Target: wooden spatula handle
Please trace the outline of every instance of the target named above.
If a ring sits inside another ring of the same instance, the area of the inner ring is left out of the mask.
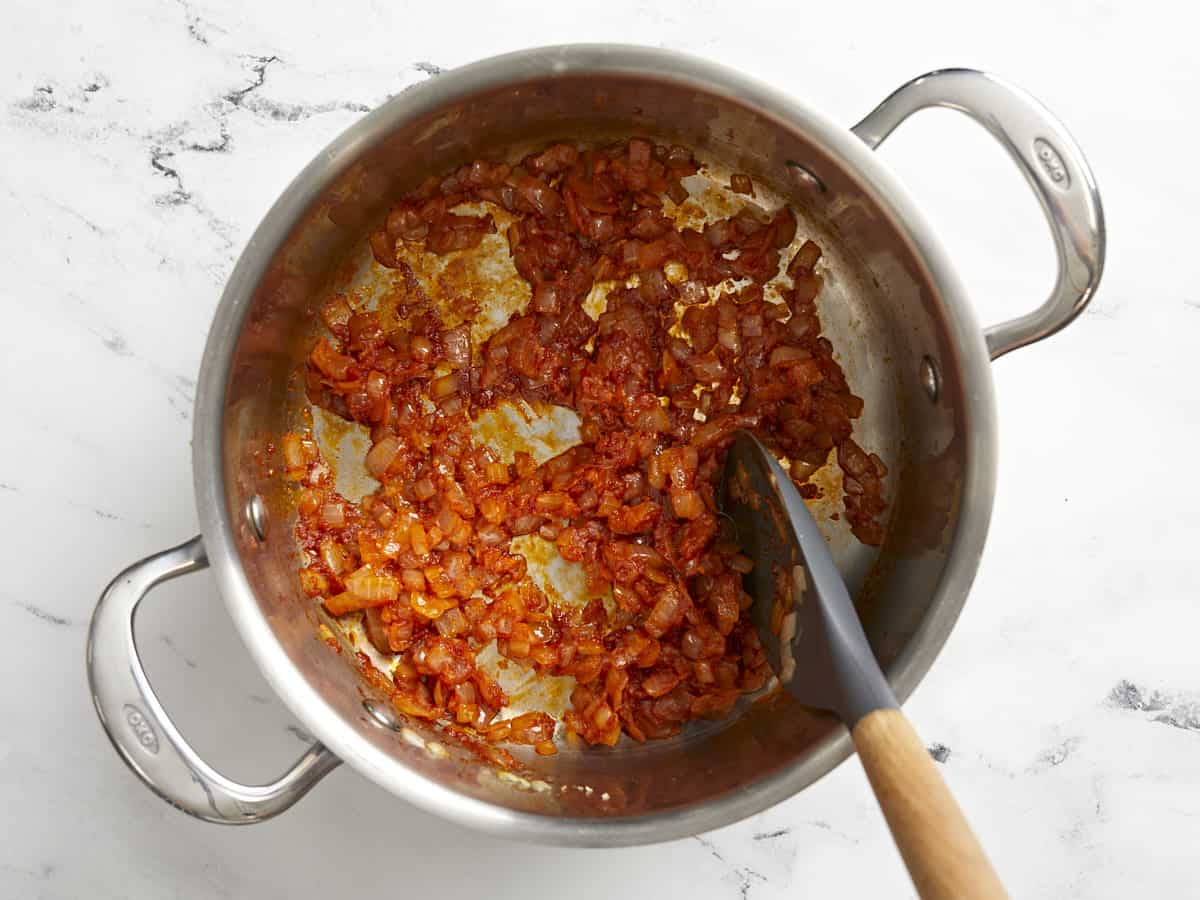
[[[901,710],[878,709],[861,718],[851,731],[855,746],[895,841],[922,900],[965,900],[1007,898],[1006,892],[921,740]]]

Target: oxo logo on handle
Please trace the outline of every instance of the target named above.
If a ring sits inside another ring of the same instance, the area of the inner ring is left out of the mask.
[[[126,704],[123,708],[125,720],[141,747],[151,754],[157,754],[159,746],[156,734],[146,717],[139,708],[131,704]]]
[[[1039,163],[1046,174],[1056,186],[1065,189],[1070,186],[1070,178],[1062,158],[1056,149],[1044,138],[1037,138],[1034,142],[1034,150]]]

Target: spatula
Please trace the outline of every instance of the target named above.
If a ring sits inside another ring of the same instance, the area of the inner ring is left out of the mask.
[[[767,655],[784,688],[803,704],[835,712],[846,725],[894,839],[922,900],[962,900],[966,898],[1005,898],[1007,894],[926,749],[902,711],[871,650],[851,598],[816,523],[792,481],[773,454],[749,432],[739,431],[729,452],[720,492],[721,509],[734,523],[743,552],[755,562],[745,586],[755,599],[751,614]]]

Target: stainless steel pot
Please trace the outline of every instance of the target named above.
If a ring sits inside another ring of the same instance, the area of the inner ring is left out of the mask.
[[[101,721],[122,758],[153,791],[190,814],[218,823],[254,823],[285,810],[342,760],[393,793],[440,815],[499,834],[558,844],[612,846],[659,841],[712,829],[758,812],[808,786],[848,756],[851,742],[835,720],[794,707],[785,696],[752,705],[735,718],[662,742],[531,758],[528,778],[498,772],[461,751],[427,726],[398,721],[366,695],[353,668],[317,638],[313,608],[299,600],[292,521],[282,484],[260,456],[299,397],[294,374],[314,328],[311,312],[332,271],[380,218],[385,203],[429,173],[552,138],[646,134],[691,145],[703,157],[743,170],[791,199],[823,234],[829,263],[822,320],[867,411],[855,434],[864,446],[880,449],[892,470],[893,513],[881,552],[835,539],[874,647],[898,696],[904,700],[932,665],[962,606],[982,552],[995,485],[995,418],[989,360],[1060,330],[1086,306],[1100,278],[1105,246],[1101,206],[1087,163],[1067,132],[1032,97],[990,76],[969,70],[937,71],[906,84],[849,131],[782,93],[710,63],[662,50],[617,46],[567,46],[524,51],[469,65],[403,92],[344,132],[293,181],[256,230],[229,280],[209,334],[196,399],[193,468],[203,536],[132,565],[107,587],[94,614],[87,651],[92,694]],[[1059,276],[1048,300],[1026,316],[980,331],[946,253],[899,181],[872,152],[909,114],[932,105],[959,109],[986,127],[1012,155],[1042,204],[1058,248]],[[155,584],[210,564],[239,633],[274,689],[318,742],[275,783],[250,788],[223,778],[194,753],[161,707],[140,665],[131,622],[138,603]]]

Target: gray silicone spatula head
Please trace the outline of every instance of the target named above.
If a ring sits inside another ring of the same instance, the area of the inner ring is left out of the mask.
[[[784,688],[804,704],[834,711],[850,726],[871,710],[896,706],[896,700],[873,655],[848,592],[815,521],[794,484],[775,456],[751,433],[738,430],[728,455],[719,498],[722,510],[733,521],[743,553],[755,563],[744,584],[755,600],[751,614],[770,661]]]
[[[775,457],[752,434],[738,432],[729,452],[721,487],[720,506],[734,523],[743,552],[755,562],[745,585],[755,596],[751,612],[758,633],[784,688],[803,704],[833,710],[844,720],[919,895],[927,900],[967,897],[1005,899],[1004,889],[920,739],[902,713],[870,649],[853,604],[821,534],[792,481]]]

